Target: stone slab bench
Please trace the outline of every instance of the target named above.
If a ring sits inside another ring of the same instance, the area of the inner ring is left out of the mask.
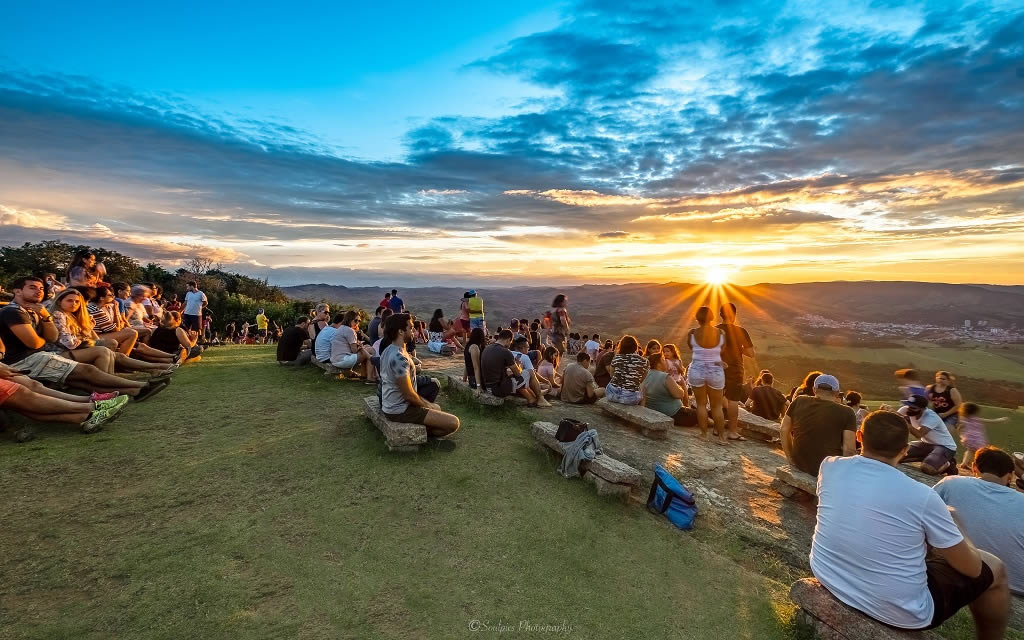
[[[771,483],[771,487],[786,497],[796,497],[798,492],[802,492],[816,498],[817,478],[795,468],[790,465],[782,465],[776,469],[775,478]],[[922,472],[912,464],[902,463],[897,468],[913,479],[929,486],[936,484],[941,477],[928,475]]]
[[[488,406],[503,406],[507,403],[526,406],[526,399],[517,395],[509,396],[504,398],[498,397],[480,388],[472,389],[469,384],[458,376],[448,374],[448,379],[449,387],[479,403]]]
[[[597,455],[593,460],[581,462],[580,469],[583,479],[594,484],[599,495],[615,495],[627,500],[633,487],[639,487],[641,482],[640,472],[631,466],[602,453]],[[532,424],[531,430],[538,444],[559,454],[563,454],[561,443],[556,439],[557,425],[549,422],[538,421]]]
[[[417,424],[401,423],[388,420],[381,410],[378,398],[374,395],[364,397],[364,413],[383,434],[389,451],[408,452],[416,452],[421,445],[427,444],[427,431],[425,426]]]
[[[792,585],[790,592],[790,599],[800,607],[798,615],[804,623],[814,628],[820,640],[942,640],[942,636],[933,631],[902,631],[887,626],[842,603],[814,578],[799,580]]]
[[[740,428],[761,436],[770,441],[778,441],[781,437],[781,423],[766,419],[756,415],[740,407],[738,417],[738,424]]]
[[[623,420],[639,428],[644,436],[659,439],[667,438],[668,432],[674,423],[671,417],[649,408],[637,405],[626,405],[609,401],[607,398],[601,398],[594,404],[605,412]]]

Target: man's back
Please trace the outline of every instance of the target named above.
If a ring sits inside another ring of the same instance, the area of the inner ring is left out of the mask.
[[[925,558],[928,545],[942,549],[954,546],[963,539],[938,494],[886,463],[862,456],[828,458],[822,462],[819,473],[817,519],[810,557],[812,573],[839,600],[889,625],[908,629],[923,628],[931,622],[935,604],[928,590]]]
[[[561,390],[561,399],[566,402],[573,403],[581,403],[587,401],[587,388],[594,383],[594,378],[590,371],[578,363],[574,362],[566,367],[563,373],[563,382]]]
[[[505,369],[513,364],[515,360],[512,352],[501,344],[497,343],[493,343],[485,347],[481,355],[481,367],[483,378],[483,383],[485,387],[489,388],[498,384],[506,377]]]
[[[830,400],[809,396],[802,396],[795,399],[786,414],[792,419],[791,437],[792,435],[791,463],[805,473],[816,475],[822,460],[829,456],[837,456],[843,454],[843,431],[857,432],[855,413],[850,408]]]
[[[959,476],[945,478],[935,485],[934,489],[947,505],[956,509],[967,536],[977,548],[987,551],[1000,558],[1006,566],[1012,591],[1024,596],[1024,493],[979,478]]]
[[[317,336],[314,345],[314,353],[315,357],[318,361],[325,362],[329,360],[331,355],[331,341],[338,328],[329,325],[323,328]]]
[[[347,326],[342,326],[332,335],[330,344],[331,358],[332,360],[355,352],[358,340],[353,329]]]
[[[394,313],[402,313],[404,309],[404,301],[397,296],[392,296],[389,302],[389,306]]]
[[[753,388],[751,392],[751,397],[753,401],[752,408],[752,413],[766,419],[778,421],[786,401],[785,396],[779,391],[773,387],[766,385],[761,385]]]
[[[277,360],[289,362],[296,360],[301,350],[301,346],[308,336],[305,330],[298,326],[292,326],[285,329],[278,341],[277,348]]]
[[[723,331],[725,338],[725,342],[721,351],[722,361],[728,364],[738,366],[743,365],[743,357],[742,353],[744,348],[751,348],[753,344],[746,329],[738,325],[731,323],[720,323],[715,327]]]
[[[415,375],[409,375],[414,365],[408,356],[397,343],[386,346],[381,356],[380,366],[382,401],[382,411],[387,414],[396,415],[403,413],[410,405],[401,392],[398,382],[400,378],[409,378],[413,391],[417,390]]]

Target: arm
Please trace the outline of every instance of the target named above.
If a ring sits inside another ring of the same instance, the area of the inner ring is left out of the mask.
[[[953,405],[949,410],[940,414],[940,417],[945,418],[957,414],[959,407],[963,401],[961,394],[957,388],[950,388],[950,394],[953,404]]]
[[[982,572],[982,559],[979,553],[965,536],[961,542],[951,547],[943,549],[933,548],[934,552],[941,557],[958,572],[970,578],[977,578]]]
[[[198,336],[192,337],[179,326],[176,330],[176,335],[181,346],[187,350],[191,349],[196,344]]]
[[[481,373],[480,355],[480,350],[479,346],[474,344],[471,348],[470,357],[473,369],[474,379],[479,387],[483,385]]]
[[[413,388],[411,375],[408,371],[406,375],[396,378],[396,385],[405,400],[412,406],[419,406],[431,409],[440,409],[439,405],[429,402],[420,396]]]
[[[41,349],[48,341],[45,337],[47,333],[53,334],[49,341],[56,341],[58,331],[51,321],[46,321],[40,325],[45,335],[42,337],[37,334],[30,324],[22,324],[10,325],[11,332],[27,347],[31,349]]]
[[[998,418],[974,418],[984,423],[1004,423],[1009,421],[1009,418],[1005,416]]]
[[[842,433],[842,455],[847,457],[856,455],[856,436],[855,431],[845,430]]]
[[[665,383],[666,390],[674,397],[681,400],[686,404],[688,397],[686,390],[681,387],[671,377],[667,377]]]
[[[792,419],[788,415],[784,417],[781,426],[781,441],[787,461],[791,460],[791,449],[792,447],[791,440]]]

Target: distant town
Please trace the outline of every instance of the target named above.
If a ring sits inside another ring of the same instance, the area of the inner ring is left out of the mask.
[[[991,326],[987,320],[964,320],[962,324],[956,326],[913,323],[902,324],[836,320],[813,314],[804,314],[796,318],[796,324],[813,328],[819,331],[823,329],[838,329],[874,337],[895,337],[914,338],[931,341],[968,341],[995,344],[1024,343],[1024,330],[1019,329],[1016,324],[1006,327]]]

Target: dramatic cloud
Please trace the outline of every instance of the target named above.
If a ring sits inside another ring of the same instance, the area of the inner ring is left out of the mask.
[[[419,121],[401,133],[408,155],[400,162],[349,159],[314,133],[280,122],[208,113],[176,95],[143,92],[59,72],[0,70],[0,232],[3,242],[59,236],[121,249],[145,259],[174,261],[200,250],[257,275],[287,279],[305,274],[344,283],[382,271],[415,273],[417,278],[474,270],[498,280],[523,270],[561,279],[687,280],[711,256],[730,263],[740,280],[795,280],[823,265],[841,277],[871,277],[894,256],[936,267],[934,278],[1000,282],[1020,281],[1024,260],[1024,9],[1012,3],[988,2],[953,5],[860,3],[747,3],[740,14],[733,3],[593,2],[571,4],[556,28],[520,37],[463,68],[515,79],[546,91],[493,117],[453,115]]]

